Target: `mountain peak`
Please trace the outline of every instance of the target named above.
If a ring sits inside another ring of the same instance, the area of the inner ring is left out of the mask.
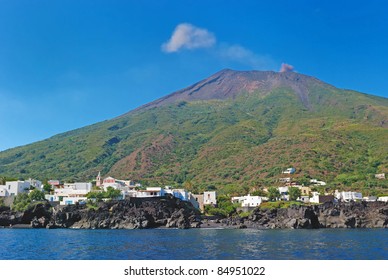
[[[248,71],[238,71],[230,69],[224,69],[190,86],[161,98],[145,105],[137,109],[153,108],[181,101],[209,100],[216,99],[220,100],[233,99],[241,93],[252,93],[256,91],[260,91],[264,94],[268,93],[275,88],[284,87],[291,88],[299,97],[305,107],[309,108],[308,88],[311,83],[318,83],[322,85],[327,85],[319,80],[309,76],[294,72],[285,72],[263,71],[252,70]]]

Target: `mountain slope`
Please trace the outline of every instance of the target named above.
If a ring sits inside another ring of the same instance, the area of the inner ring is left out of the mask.
[[[90,180],[100,171],[104,174],[138,180],[152,184],[184,184],[189,188],[205,188],[210,185],[225,189],[246,189],[253,186],[273,184],[280,176],[282,169],[291,166],[296,167],[300,178],[315,177],[341,185],[358,187],[358,184],[385,187],[383,182],[371,179],[376,172],[388,172],[388,99],[336,88],[311,77],[291,72],[285,73],[223,70],[200,82],[143,106],[117,118],[55,136],[49,139],[0,153],[0,174],[19,177],[56,178],[74,180]]]

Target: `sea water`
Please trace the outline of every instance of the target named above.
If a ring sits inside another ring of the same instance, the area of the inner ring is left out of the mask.
[[[45,229],[0,229],[0,259],[5,260],[148,260],[272,260],[355,260],[388,260],[388,229],[330,229],[308,230],[264,230],[242,229],[192,229],[188,230],[166,229],[124,230],[96,230],[62,229],[49,230]]]

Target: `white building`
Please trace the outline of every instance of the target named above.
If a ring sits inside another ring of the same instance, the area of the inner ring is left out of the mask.
[[[92,187],[92,183],[82,183],[78,182],[76,183],[65,183],[62,187],[58,187],[54,189],[54,195],[66,197],[67,196],[79,196],[83,195],[84,196],[91,191]]]
[[[171,189],[171,187],[170,186],[166,186],[164,190],[165,194],[170,194],[175,197],[181,199],[183,201],[188,201],[189,199],[189,192],[188,192],[184,189]]]
[[[319,194],[320,196],[319,192],[311,192],[311,196],[312,195],[309,199],[309,202],[312,203],[319,203]]]
[[[42,190],[43,186],[42,182],[38,180],[29,178],[29,179],[25,181],[28,182],[29,182],[31,187],[34,187],[35,189]]]
[[[378,198],[375,196],[366,196],[368,197],[363,197],[363,199],[361,200],[368,202],[373,202],[377,201]]]
[[[285,200],[287,200],[288,202],[289,198],[289,188],[288,186],[284,186],[282,187],[278,187],[278,190],[280,194],[280,199]]]
[[[333,202],[335,201],[335,197],[334,196],[329,194],[321,195],[317,192],[312,192],[312,197],[310,197],[309,202],[312,203],[318,203]]]
[[[46,195],[45,198],[51,202],[55,201],[60,202],[60,205],[68,205],[77,203],[84,203],[87,199],[86,195],[91,191],[92,187],[92,183],[77,182],[75,183],[66,183],[62,186],[54,188],[54,195]]]
[[[1,185],[0,188],[0,196],[15,196],[21,193],[26,193],[28,192],[30,187],[30,183],[26,181],[7,181],[5,185]]]
[[[192,204],[194,208],[199,209],[200,209],[200,202],[199,204],[198,199],[194,194],[190,193],[189,193],[188,197],[188,201]]]
[[[388,196],[382,196],[384,197],[380,197],[379,196],[378,201],[387,202],[388,202]]]
[[[347,202],[351,201],[362,200],[362,197],[363,199],[362,193],[358,192],[346,192],[344,191],[340,192],[336,191],[334,196],[339,200],[341,200]]]
[[[147,190],[138,190],[136,194],[136,197],[141,198],[153,197],[157,197],[164,196],[165,195],[165,191],[163,188],[159,187],[149,187],[145,189]]]
[[[241,203],[241,206],[244,207],[255,207],[259,206],[262,202],[262,198],[259,196],[251,196],[249,193],[247,196],[233,197],[232,198],[232,203]]]
[[[326,184],[326,182],[317,180],[318,179],[311,179],[310,182],[311,184],[316,185],[325,186]]]
[[[204,205],[217,205],[217,198],[216,191],[207,191],[203,193],[204,201]]]

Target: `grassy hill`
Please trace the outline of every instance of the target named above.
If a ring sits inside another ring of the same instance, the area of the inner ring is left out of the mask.
[[[275,184],[283,169],[294,166],[298,171],[294,176],[296,180],[305,181],[309,178],[317,178],[330,182],[332,187],[362,188],[371,190],[388,188],[388,182],[374,179],[374,173],[388,172],[388,99],[336,88],[311,77],[296,73],[285,73],[224,70],[196,84],[155,101],[114,119],[57,135],[49,139],[5,151],[0,153],[0,175],[25,178],[32,177],[43,179],[58,178],[64,180],[92,180],[100,170],[102,174],[137,180],[150,185],[160,184],[183,185],[190,189],[204,189],[211,186],[226,192],[244,192],[252,188]]]

